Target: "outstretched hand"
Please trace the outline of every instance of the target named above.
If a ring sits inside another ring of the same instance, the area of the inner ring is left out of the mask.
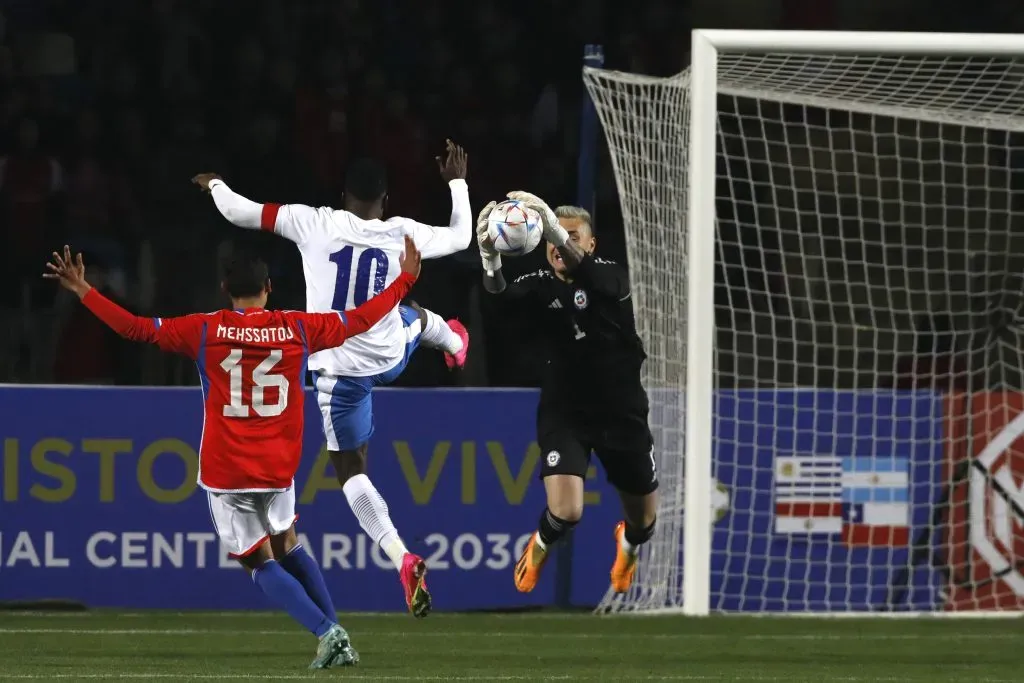
[[[414,279],[419,277],[421,266],[421,253],[417,248],[414,241],[410,236],[406,235],[404,252],[399,257],[402,272],[412,275]]]
[[[443,160],[440,156],[436,157],[441,176],[447,182],[457,179],[465,179],[467,175],[468,156],[462,147],[450,140],[446,140],[446,156]]]
[[[476,229],[478,246],[484,270],[488,277],[493,277],[495,272],[501,268],[501,259],[489,232],[489,216],[497,203],[491,200],[481,211],[478,215]]]
[[[552,210],[544,200],[531,193],[523,191],[512,191],[507,194],[508,199],[519,201],[528,208],[532,209],[538,212],[542,219],[544,225],[545,231],[548,231],[558,224],[557,218]]]
[[[534,194],[524,191],[512,191],[507,193],[507,198],[513,200],[518,201],[532,208],[547,206],[546,202]]]
[[[540,215],[543,226],[543,238],[558,249],[566,267],[572,269],[584,258],[585,254],[570,238],[569,234],[560,224],[556,215],[547,203],[535,195],[522,191],[514,191],[507,194],[507,198],[519,201],[528,208],[537,211]]]
[[[210,192],[210,183],[214,180],[222,180],[222,177],[216,173],[200,173],[192,178],[192,182],[200,187],[204,192]]]
[[[64,288],[75,293],[81,298],[91,289],[91,285],[85,280],[85,268],[81,252],[73,259],[69,245],[64,245],[63,256],[57,252],[52,253],[53,260],[45,265],[50,272],[43,273],[43,277],[49,279],[57,279]]]
[[[499,255],[489,234],[489,215],[496,205],[496,201],[492,201],[482,208],[478,215],[476,225],[476,232],[477,240],[481,255],[487,257],[493,257]]]

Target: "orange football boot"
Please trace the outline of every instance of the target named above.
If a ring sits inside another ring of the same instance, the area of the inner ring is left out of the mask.
[[[518,591],[525,593],[531,592],[537,585],[542,568],[548,556],[547,550],[542,550],[537,542],[537,534],[534,533],[515,566],[514,573],[515,585]]]
[[[610,573],[611,585],[614,592],[619,593],[627,592],[633,580],[637,562],[637,555],[628,553],[622,547],[625,530],[625,522],[619,522],[615,529],[614,536],[616,544],[616,558]]]

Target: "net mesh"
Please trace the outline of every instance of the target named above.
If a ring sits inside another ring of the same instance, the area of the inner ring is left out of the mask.
[[[603,609],[647,611],[682,607],[683,421],[686,357],[686,305],[692,296],[715,297],[715,359],[711,609],[715,611],[867,612],[1024,609],[1024,440],[1022,350],[1019,322],[1024,284],[1023,175],[1024,69],[1010,59],[781,54],[724,54],[719,56],[716,203],[716,279],[714,291],[686,292],[686,227],[688,71],[666,80],[587,68],[584,78],[606,133],[623,212],[638,328],[650,355],[644,370],[661,473],[659,532],[644,551],[632,591],[605,599]]]

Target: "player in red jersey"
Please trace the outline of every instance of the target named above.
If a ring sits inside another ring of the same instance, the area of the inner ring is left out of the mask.
[[[55,252],[45,277],[59,280],[62,286],[75,293],[94,314],[124,338],[156,344],[162,349],[186,355],[197,363],[204,399],[204,425],[200,448],[199,485],[207,491],[215,531],[232,556],[251,572],[257,587],[320,639],[311,669],[354,664],[359,660],[346,632],[337,623],[336,613],[317,564],[298,544],[294,529],[294,477],[301,459],[306,361],[308,354],[342,345],[346,338],[365,332],[399,304],[410,290],[420,271],[420,255],[411,239],[406,236],[400,276],[379,295],[350,311],[325,313],[265,310],[271,284],[263,261],[239,254],[226,265],[222,286],[232,299],[232,309],[172,318],[144,318],[133,315],[99,293],[87,282],[81,253],[74,260],[67,245],[62,255]]]

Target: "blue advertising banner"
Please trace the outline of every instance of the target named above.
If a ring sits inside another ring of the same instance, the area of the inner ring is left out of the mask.
[[[730,497],[727,516],[714,527],[711,608],[728,611],[867,611],[877,609],[929,610],[943,605],[941,580],[929,561],[910,566],[910,541],[923,531],[929,544],[937,542],[939,530],[931,526],[932,514],[941,492],[941,476],[945,455],[943,397],[928,391],[878,391],[848,392],[791,390],[719,392],[716,404],[715,475]],[[893,594],[903,593],[900,604],[891,604]]]
[[[199,389],[67,388],[1,387],[3,463],[0,497],[0,600],[71,599],[95,606],[227,609],[268,607],[242,570],[218,548],[204,493],[195,487],[202,410]],[[866,610],[888,605],[899,573],[908,571],[912,539],[929,525],[943,466],[943,399],[929,392],[835,392],[793,390],[719,392],[716,405],[715,463],[717,520],[713,530],[712,609],[732,611]],[[544,507],[543,489],[536,480],[541,454],[534,441],[535,392],[515,390],[385,390],[375,393],[376,432],[370,448],[369,475],[388,502],[393,520],[410,548],[428,558],[436,608],[444,610],[501,609],[554,603],[554,571],[548,572],[537,591],[525,596],[514,589],[511,568]],[[323,447],[316,401],[308,400],[303,464],[296,479],[300,536],[321,566],[340,610],[387,611],[405,609],[397,574],[381,551],[363,535],[336,481]],[[594,466],[586,483],[586,512],[575,539],[571,598],[575,605],[595,605],[605,593],[614,552],[612,529],[620,517],[618,498]],[[909,569],[901,608],[931,609],[940,603],[941,580],[927,564]]]
[[[220,550],[215,538],[204,493],[195,486],[202,411],[199,389],[51,388],[1,387],[3,457],[2,504],[0,516],[0,600],[73,599],[94,606],[227,609],[268,607],[242,570]],[[388,502],[394,522],[411,549],[427,558],[431,570],[428,577],[438,610],[465,610],[550,604],[554,597],[553,571],[535,592],[524,596],[513,588],[512,567],[546,503],[537,478],[540,454],[534,441],[535,391],[385,390],[375,393],[376,432],[370,448],[369,475]],[[396,573],[384,553],[363,534],[339,487],[325,452],[316,401],[308,399],[303,461],[296,483],[300,536],[323,569],[339,609],[366,611],[403,610],[405,601]],[[617,496],[593,470],[587,484],[587,531],[579,534],[577,553],[594,561],[575,563],[574,599],[594,605],[605,592],[614,551],[612,530],[619,517]]]

